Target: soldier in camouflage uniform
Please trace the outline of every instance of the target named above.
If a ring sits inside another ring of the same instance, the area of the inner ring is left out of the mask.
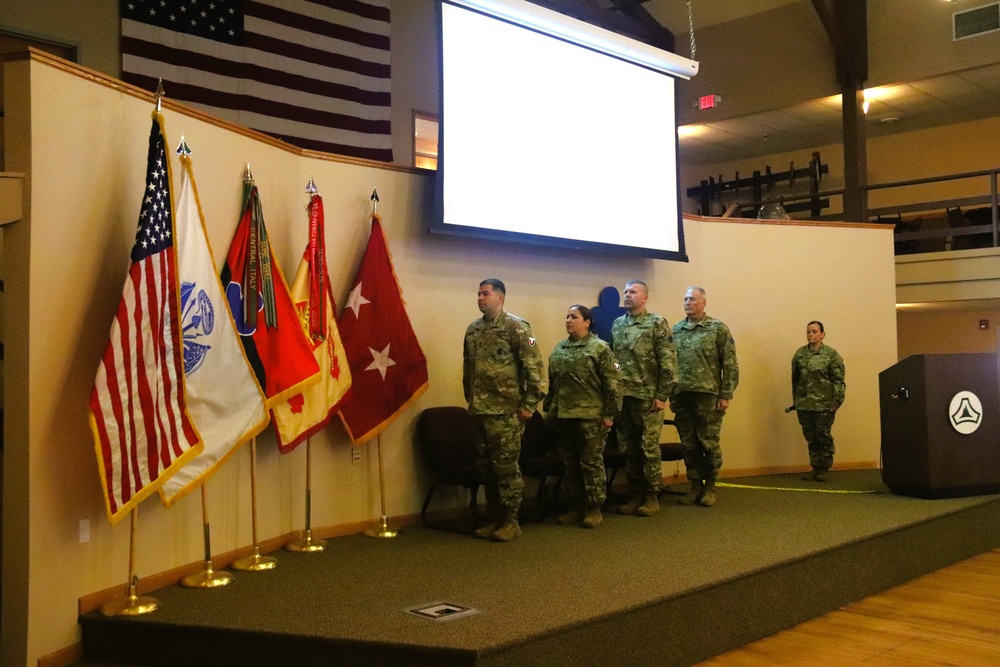
[[[601,508],[606,498],[606,473],[603,461],[603,454],[608,434],[621,404],[620,369],[608,344],[591,332],[592,318],[590,309],[581,305],[572,305],[566,315],[567,338],[558,343],[549,358],[549,390],[544,400],[544,406],[557,435],[558,450],[565,464],[565,478],[573,509],[557,518],[562,525],[579,524],[586,528],[598,528],[602,522]]]
[[[475,531],[475,536],[505,542],[521,536],[518,514],[522,499],[523,481],[518,462],[525,421],[532,415],[544,395],[545,383],[541,358],[529,324],[525,321],[504,311],[505,287],[502,281],[493,278],[482,281],[477,295],[479,308],[484,316],[468,326],[464,341],[463,386],[468,408],[476,421],[477,465],[485,481],[486,495],[494,514],[494,522]]]
[[[812,321],[807,326],[806,332],[808,344],[798,349],[792,358],[792,385],[794,406],[807,443],[812,472],[802,477],[807,481],[827,482],[835,450],[831,431],[836,412],[844,401],[846,388],[844,363],[837,351],[823,343],[825,332],[822,322]]]
[[[738,383],[739,373],[734,340],[728,328],[724,323],[705,314],[706,296],[704,289],[692,285],[687,291],[684,298],[685,319],[673,326],[673,335],[678,357],[678,384],[670,405],[683,448],[687,475],[691,483],[691,490],[678,502],[685,505],[698,503],[709,508],[716,503],[716,482],[722,461],[719,439],[723,417]]]
[[[630,501],[616,508],[619,513],[651,516],[659,511],[659,494],[662,484],[661,454],[659,444],[663,421],[663,410],[673,391],[676,381],[677,359],[668,322],[660,316],[647,311],[648,287],[642,280],[632,280],[625,285],[624,304],[628,312],[615,320],[612,326],[612,349],[621,366],[623,394],[622,408],[614,421],[619,443],[627,453],[627,475],[632,495]]]

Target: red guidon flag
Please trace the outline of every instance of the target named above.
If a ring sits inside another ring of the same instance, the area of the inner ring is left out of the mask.
[[[309,241],[291,287],[291,297],[303,328],[311,343],[314,356],[320,368],[320,378],[318,382],[273,408],[271,414],[280,451],[284,454],[289,452],[329,423],[352,384],[351,372],[335,316],[335,305],[330,286],[325,260],[325,238],[323,205],[320,195],[313,195],[308,208],[310,225]]]
[[[301,326],[282,274],[270,248],[257,188],[249,182],[242,216],[234,236],[221,276],[229,306],[248,360],[265,395],[268,408],[280,403],[318,381],[319,367]]]
[[[174,247],[174,234],[169,167],[164,147],[161,115],[155,113],[148,144],[147,171],[135,242],[131,254],[132,261],[89,401],[90,420],[109,519],[113,525],[203,449],[202,441],[188,414],[183,370],[179,288]]]
[[[354,444],[361,444],[373,438],[425,391],[429,383],[426,360],[409,320],[384,236],[379,215],[373,214],[369,241],[346,306],[340,318],[341,331],[353,380],[352,391],[341,407],[340,416]]]

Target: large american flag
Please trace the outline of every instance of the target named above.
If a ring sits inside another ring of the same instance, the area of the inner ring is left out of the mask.
[[[174,233],[168,169],[160,117],[157,113],[150,134],[147,161],[147,174],[129,272],[112,326],[109,341],[99,367],[89,402],[90,419],[109,518],[114,525],[143,498],[154,492],[178,469],[204,447],[187,414],[179,317],[179,288],[174,257]]]
[[[212,114],[265,133],[302,148],[388,162],[392,161],[390,118],[390,28],[388,0],[121,0],[123,80],[152,91],[161,77],[167,96],[193,105]]]

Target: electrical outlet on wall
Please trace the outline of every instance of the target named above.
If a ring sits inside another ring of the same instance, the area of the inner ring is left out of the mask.
[[[361,460],[361,448],[357,447],[352,447],[351,458],[353,464],[360,464]]]

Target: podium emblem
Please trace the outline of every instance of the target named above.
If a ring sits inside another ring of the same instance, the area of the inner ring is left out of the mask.
[[[975,394],[969,391],[961,391],[952,398],[949,407],[949,420],[953,428],[958,432],[965,435],[970,434],[977,430],[982,422],[983,414],[981,402]]]

